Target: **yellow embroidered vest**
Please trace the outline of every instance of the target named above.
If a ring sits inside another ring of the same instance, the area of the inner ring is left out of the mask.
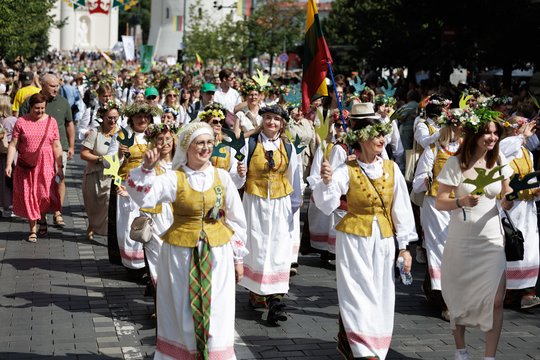
[[[279,150],[273,151],[273,160],[275,165],[273,169],[270,169],[263,145],[258,141],[249,164],[245,188],[245,192],[264,198],[270,197],[271,199],[280,198],[289,195],[293,191],[292,187],[287,178],[286,174],[288,167],[288,157],[282,141]]]
[[[228,172],[230,167],[231,157],[231,155],[229,147],[225,147],[220,149],[220,153],[225,155],[225,157],[213,156],[211,158],[211,162],[214,167],[223,169],[227,171]]]
[[[173,223],[163,237],[164,241],[172,245],[184,247],[196,247],[202,231],[206,234],[206,240],[212,248],[228,243],[234,232],[225,224],[223,216],[217,220],[212,219],[207,216],[212,209],[216,206],[216,201],[220,198],[220,210],[224,211],[225,203],[225,189],[222,184],[217,169],[214,169],[214,181],[211,187],[206,191],[202,192],[192,189],[183,170],[177,170],[177,188],[176,199],[172,205],[173,209],[174,219]]]
[[[437,178],[442,169],[444,165],[451,155],[446,151],[440,148],[437,152],[434,162],[433,169],[432,174],[433,172],[433,177],[431,186],[429,190],[427,191],[426,195],[436,197],[438,192],[439,184]],[[454,198],[453,190],[450,195],[450,198]]]
[[[394,165],[393,161],[387,160],[383,160],[383,175],[377,179],[372,179],[373,185],[364,173],[356,160],[347,162],[350,180],[347,195],[348,212],[335,228],[342,232],[364,237],[368,237],[372,235],[372,223],[376,215],[383,238],[387,238],[393,236],[393,227],[390,213],[393,199],[394,179]],[[384,205],[389,213],[385,214],[380,198],[375,191],[374,185],[384,201]]]
[[[153,214],[161,214],[162,212],[162,204],[159,204],[152,208],[141,208],[140,211],[143,212]],[[166,172],[165,171],[161,166],[157,165],[155,168],[155,171],[157,176],[162,175]]]
[[[142,163],[144,154],[147,149],[148,144],[138,144],[136,139],[135,142],[129,149],[130,157],[124,157],[124,161],[121,166],[117,174],[124,180],[126,179],[129,172],[133,169],[139,167]]]
[[[522,147],[522,151],[523,155],[521,158],[516,158],[509,164],[514,171],[515,174],[518,174],[520,180],[526,175],[533,171],[532,160],[530,157],[528,150]],[[533,189],[519,190],[518,197],[519,200],[524,200],[529,201],[534,199]]]

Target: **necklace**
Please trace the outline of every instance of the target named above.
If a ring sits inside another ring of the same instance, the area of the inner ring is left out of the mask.
[[[456,154],[457,150],[455,151],[451,151],[447,149],[447,147],[441,144],[440,147],[443,152],[448,155],[452,156]]]
[[[139,144],[136,134],[134,134],[135,145],[136,145],[139,150],[140,153],[143,154],[144,154],[147,149],[147,144]]]

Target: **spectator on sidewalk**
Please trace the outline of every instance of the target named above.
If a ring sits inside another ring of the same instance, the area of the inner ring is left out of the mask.
[[[11,104],[8,96],[0,96],[0,169],[6,169],[8,146],[12,139],[12,132],[17,120],[16,116],[11,116]],[[12,192],[13,186],[12,179],[7,177],[3,173],[0,177],[0,208],[2,208],[2,215],[7,215],[11,213],[12,209]]]
[[[63,166],[62,173],[64,174],[67,161],[72,159],[74,154],[75,134],[75,128],[73,122],[71,109],[67,100],[58,94],[59,86],[59,81],[56,75],[47,73],[41,77],[40,81],[42,88],[40,93],[46,96],[47,101],[45,113],[56,120],[58,130],[60,138],[60,142],[63,150],[63,157],[62,161],[56,163]],[[53,216],[53,224],[60,227],[66,226],[60,209],[58,209]],[[63,176],[58,184],[61,204],[63,206],[66,189]],[[29,99],[27,99],[20,108],[19,112],[21,116],[29,113],[30,108]]]
[[[12,140],[8,148],[7,163],[5,169],[5,175],[13,178],[13,193],[14,197],[13,212],[18,216],[28,219],[30,230],[27,240],[33,243],[37,242],[37,233],[42,237],[47,235],[47,228],[46,213],[50,211],[58,211],[61,205],[57,183],[64,178],[62,163],[62,149],[59,139],[58,130],[55,119],[45,113],[47,98],[44,94],[33,94],[29,100],[30,112],[18,118],[12,133]],[[13,164],[16,151],[18,154],[16,166],[13,170]],[[39,220],[39,231],[37,228]]]

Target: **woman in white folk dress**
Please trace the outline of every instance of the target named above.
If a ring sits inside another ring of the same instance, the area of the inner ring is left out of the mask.
[[[465,327],[476,327],[485,333],[485,360],[494,360],[503,322],[503,303],[506,281],[506,264],[503,232],[499,212],[497,196],[503,196],[501,206],[505,209],[511,208],[512,204],[506,200],[505,195],[510,192],[509,179],[513,172],[510,166],[505,165],[507,160],[499,153],[499,140],[503,130],[498,113],[485,108],[474,110],[475,115],[467,119],[463,126],[465,135],[461,146],[456,154],[448,159],[438,177],[439,186],[435,208],[440,211],[451,211],[447,237],[444,249],[441,270],[441,282],[442,294],[447,307],[456,347],[455,360],[469,360],[469,355],[466,348],[465,335]],[[469,179],[487,183],[478,178],[484,170],[487,176],[490,170],[496,167],[498,162],[503,166],[493,177],[503,176],[503,180],[493,182],[483,187],[483,195],[471,194],[477,189],[476,185],[464,182]],[[483,169],[479,174],[475,169]],[[449,197],[453,191],[455,198]]]
[[[333,170],[329,162],[325,161],[321,168],[321,182],[314,187],[313,193],[316,205],[328,215],[339,206],[342,194],[347,196],[348,212],[336,226],[336,272],[340,317],[340,331],[338,335],[338,351],[347,359],[384,359],[389,349],[393,330],[395,295],[394,281],[395,235],[399,248],[399,256],[404,258],[404,271],[410,271],[412,259],[407,247],[409,242],[417,240],[412,212],[406,184],[397,164],[390,160],[383,160],[379,155],[384,147],[384,135],[390,131],[390,126],[379,121],[379,117],[367,107],[352,107],[350,117],[356,119],[354,127],[347,137],[349,144],[359,150],[356,159],[350,160]]]
[[[150,289],[155,298],[155,291],[157,283],[157,268],[159,255],[163,242],[161,238],[169,228],[173,222],[173,213],[171,204],[168,202],[159,203],[154,207],[140,209],[141,215],[146,215],[152,219],[152,236],[150,241],[144,245],[144,250],[150,281],[147,289]],[[155,168],[156,175],[159,176],[172,169],[172,161],[176,146],[175,142],[178,131],[178,126],[174,123],[162,123],[157,125],[153,124],[149,125],[145,132],[145,138],[149,144],[149,149],[159,148],[160,159]]]
[[[154,169],[160,160],[159,146],[145,154],[143,166],[132,171],[129,178],[128,190],[134,201],[142,207],[151,207],[164,202],[171,202],[174,213],[174,222],[162,238],[164,242],[159,257],[158,265],[157,310],[157,339],[155,359],[234,359],[235,282],[243,277],[242,258],[248,253],[245,247],[246,223],[241,201],[237,189],[227,172],[213,167],[209,160],[213,149],[214,137],[212,128],[207,123],[195,122],[184,126],[179,136],[178,145],[173,159],[172,170],[157,177]]]
[[[515,226],[520,229],[524,237],[524,259],[520,261],[507,262],[506,279],[507,283],[505,301],[505,307],[523,309],[535,307],[540,305],[540,299],[536,294],[536,286],[540,264],[539,241],[536,200],[539,201],[540,188],[534,188],[520,191],[513,207],[508,212]],[[506,158],[510,166],[518,176],[522,178],[533,171],[533,155],[524,146],[528,138],[532,136],[537,121],[528,122],[526,118],[514,116],[508,120],[512,126],[508,128],[508,136],[501,140],[500,147],[501,152]]]
[[[124,265],[134,280],[139,280],[146,272],[145,266],[143,244],[132,240],[129,235],[131,223],[139,214],[139,207],[132,200],[126,190],[126,182],[129,171],[140,166],[148,146],[144,132],[152,122],[154,117],[162,113],[158,107],[139,102],[136,102],[124,109],[124,115],[127,119],[127,126],[122,132],[118,132],[113,139],[108,153],[116,151],[121,164],[118,174],[122,179],[122,186],[113,186],[111,192],[109,206],[108,242],[109,252],[109,259],[112,263]],[[122,144],[120,140],[124,138],[133,138],[133,142],[130,146]]]
[[[466,116],[472,114],[469,110],[453,109],[444,111],[437,121],[440,125],[439,136],[434,145],[425,149],[419,159],[412,185],[414,193],[425,193],[421,213],[421,218],[428,261],[428,270],[423,286],[424,293],[429,302],[440,308],[442,318],[449,321],[448,311],[441,294],[441,262],[450,219],[450,212],[435,209],[436,196],[439,186],[437,178],[448,158],[456,153],[461,143],[462,124]]]
[[[285,122],[288,118],[287,112],[277,104],[260,109],[259,113],[262,117],[262,130],[248,139],[248,155],[245,160],[247,164],[247,175],[243,200],[248,229],[246,245],[250,253],[244,260],[245,276],[239,283],[250,291],[250,304],[254,307],[268,307],[267,321],[272,324],[287,320],[282,299],[289,289],[293,225],[293,215],[301,205],[302,197],[300,185],[301,179],[297,156],[292,145],[284,134]]]

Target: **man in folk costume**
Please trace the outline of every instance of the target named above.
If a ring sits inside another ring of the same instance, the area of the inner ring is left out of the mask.
[[[301,205],[301,180],[299,162],[292,146],[284,134],[285,122],[288,118],[287,112],[278,105],[262,108],[259,112],[263,119],[260,133],[253,135],[248,139],[247,175],[243,200],[248,232],[246,245],[250,253],[244,260],[245,275],[240,284],[250,291],[250,304],[254,307],[268,307],[267,321],[272,324],[288,319],[283,309],[285,305],[281,302],[283,295],[287,293],[289,288],[293,226],[293,215]]]
[[[340,331],[338,335],[338,349],[346,359],[384,359],[390,346],[393,327],[395,298],[394,279],[395,237],[399,246],[399,256],[404,258],[404,271],[410,271],[412,257],[407,248],[408,243],[417,239],[406,182],[397,165],[392,160],[383,160],[380,155],[384,148],[384,136],[392,129],[388,124],[382,123],[371,105],[355,104],[351,110],[350,117],[356,119],[352,132],[347,135],[348,144],[359,150],[356,159],[350,160],[333,170],[329,162],[325,160],[321,166],[321,180],[314,186],[313,195],[316,204],[325,214],[329,214],[340,206],[340,197],[345,194],[347,198],[348,212],[336,227],[336,274],[340,315]]]

